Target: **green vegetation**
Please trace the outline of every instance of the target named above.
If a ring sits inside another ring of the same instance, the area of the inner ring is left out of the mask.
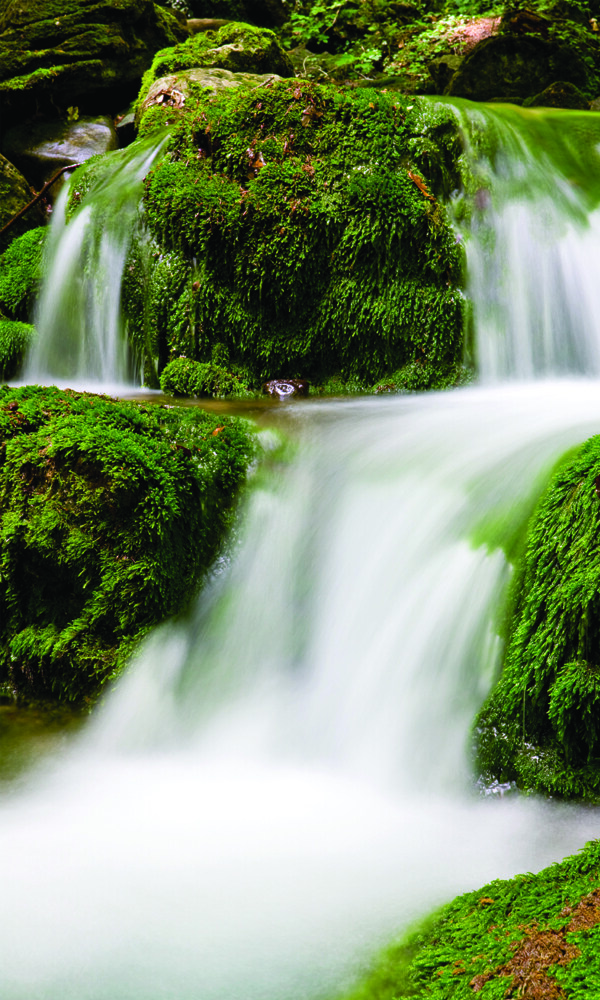
[[[38,227],[27,232],[13,241],[0,257],[0,312],[14,319],[26,321],[30,319],[34,300],[42,277],[44,248],[47,231],[45,227]]]
[[[249,426],[244,421],[205,414],[196,409],[137,405],[86,394],[32,386],[19,389],[0,388],[0,438],[3,444],[0,471],[0,684],[18,697],[80,702],[94,696],[103,684],[121,669],[136,642],[153,625],[184,607],[213,560],[232,517],[232,504],[257,449]]]
[[[250,398],[254,395],[242,376],[229,371],[224,367],[213,362],[201,363],[185,358],[179,358],[170,362],[163,371],[160,378],[160,386],[164,393],[184,396]]]
[[[35,335],[35,329],[32,325],[12,320],[7,320],[0,317],[0,378],[5,379],[13,378],[17,373],[24,359],[25,354]]]
[[[135,271],[159,269],[155,287],[163,289],[139,339],[151,345],[159,369],[181,354],[194,361],[210,362],[214,343],[224,343],[233,366],[248,370],[254,387],[269,377],[303,377],[318,385],[334,374],[370,384],[417,358],[435,367],[457,363],[462,351],[463,297],[460,290],[463,254],[435,192],[455,186],[458,134],[451,110],[371,90],[348,92],[297,81],[282,81],[251,92],[235,91],[216,98],[199,93],[173,131],[162,157],[147,179],[144,202],[147,224],[156,244],[150,260],[131,264]],[[138,295],[124,301],[132,316],[140,315]]]
[[[566,797],[600,798],[600,632],[599,620],[600,564],[598,539],[600,526],[600,437],[594,437],[566,459],[537,505],[530,522],[523,554],[518,562],[507,615],[506,646],[502,674],[478,718],[476,728],[478,762],[486,780],[513,781],[520,787]]]
[[[523,997],[529,1000],[582,1000],[600,995],[600,841],[588,844],[583,851],[536,874],[524,874],[510,880],[497,880],[476,891],[460,896],[407,935],[380,957],[371,974],[345,1000],[474,1000],[502,1000],[507,997]]]

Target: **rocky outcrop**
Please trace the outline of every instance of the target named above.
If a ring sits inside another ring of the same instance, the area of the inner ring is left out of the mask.
[[[5,249],[13,239],[23,233],[44,223],[46,219],[46,214],[39,202],[35,204],[6,230],[1,232],[13,218],[33,200],[34,193],[25,178],[16,167],[7,158],[0,154],[0,252]]]
[[[40,110],[54,114],[76,105],[80,112],[93,114],[117,111],[133,97],[139,86],[139,82],[157,50],[183,40],[188,34],[184,23],[180,22],[173,12],[155,6],[152,0],[5,0],[0,15],[0,101],[4,128]]]
[[[106,116],[97,118],[83,117],[76,121],[58,120],[28,121],[9,130],[4,140],[4,150],[13,163],[17,165],[34,185],[41,188],[62,166],[81,164],[92,156],[118,148],[118,141],[112,119]],[[52,193],[56,197],[56,187]]]

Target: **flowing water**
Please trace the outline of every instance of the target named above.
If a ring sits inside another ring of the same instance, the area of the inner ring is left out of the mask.
[[[476,795],[468,763],[469,724],[497,672],[500,649],[494,626],[510,571],[500,548],[491,546],[525,517],[560,454],[600,429],[600,382],[573,374],[597,375],[598,307],[592,291],[600,263],[595,217],[595,174],[585,187],[579,155],[570,157],[567,125],[580,129],[581,116],[462,109],[476,196],[469,224],[463,223],[482,385],[446,394],[322,403],[282,409],[285,428],[299,442],[294,459],[252,489],[229,559],[185,618],[156,631],[108,703],[62,760],[10,794],[0,804],[0,852],[5,861],[0,899],[0,995],[11,1000],[277,1000],[330,997],[356,974],[372,951],[420,914],[463,890],[521,870],[534,870],[575,850],[600,830],[598,811],[501,794]],[[476,138],[484,123],[497,138],[493,157]],[[577,141],[596,170],[598,137]],[[553,379],[525,381],[540,372]],[[466,216],[457,196],[456,218]]]

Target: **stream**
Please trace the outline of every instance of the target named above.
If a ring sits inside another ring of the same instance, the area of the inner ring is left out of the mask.
[[[478,385],[445,393],[328,400],[281,406],[279,420],[296,443],[294,458],[261,476],[248,493],[227,559],[184,617],[155,630],[118,686],[82,731],[19,782],[1,789],[0,995],[8,1000],[329,1000],[359,976],[375,953],[414,920],[460,892],[562,859],[599,833],[598,810],[519,796],[509,787],[477,788],[470,764],[469,728],[498,671],[501,650],[495,627],[511,571],[497,542],[527,516],[559,456],[600,429],[600,157],[600,125],[593,114],[474,107],[456,101],[477,194],[468,213],[459,194],[452,205],[467,253],[467,292],[473,303],[473,349],[480,374]],[[482,153],[477,134],[489,129],[497,138],[494,156]],[[37,358],[29,362],[55,381],[52,365]],[[100,376],[119,383],[124,368]]]

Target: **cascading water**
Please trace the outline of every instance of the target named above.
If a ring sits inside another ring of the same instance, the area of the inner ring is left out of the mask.
[[[106,389],[138,385],[126,339],[120,301],[123,272],[128,251],[136,230],[141,224],[139,212],[143,181],[164,141],[153,139],[144,144],[113,154],[110,165],[91,186],[67,225],[66,209],[75,179],[66,184],[56,204],[47,247],[47,273],[36,310],[37,337],[25,367],[24,378],[26,382]]]
[[[311,405],[287,410],[286,425],[300,440],[293,463],[252,492],[231,561],[184,620],[166,625],[148,642],[118,690],[60,766],[6,797],[0,808],[0,852],[6,860],[0,904],[0,995],[8,1000],[199,1000],[286,1000],[330,996],[356,972],[370,952],[414,917],[464,889],[558,859],[598,832],[597,812],[501,795],[478,798],[470,786],[466,748],[469,724],[498,667],[493,621],[509,572],[502,553],[482,545],[489,519],[509,525],[526,514],[558,455],[600,427],[600,385],[589,379],[474,387],[446,394]],[[467,248],[479,356],[486,376],[526,376],[530,363],[545,373],[594,369],[595,303],[581,291],[591,287],[600,249],[579,197],[569,200],[568,173],[544,180],[543,155],[524,137],[522,195],[507,178],[509,154],[497,151],[490,195],[478,195]],[[549,224],[553,247],[540,268],[529,267],[531,290],[518,280],[524,261],[504,259],[505,234],[522,212],[523,246],[549,213],[552,184],[563,193]],[[489,116],[505,146],[519,135],[554,135],[554,116],[463,110],[465,116]],[[524,364],[515,348],[485,346],[496,336],[502,343],[511,314],[529,330],[528,309],[536,321]],[[539,314],[528,302],[545,301],[542,285],[552,272],[551,289],[562,289],[561,312],[570,345],[563,353],[553,310]]]

